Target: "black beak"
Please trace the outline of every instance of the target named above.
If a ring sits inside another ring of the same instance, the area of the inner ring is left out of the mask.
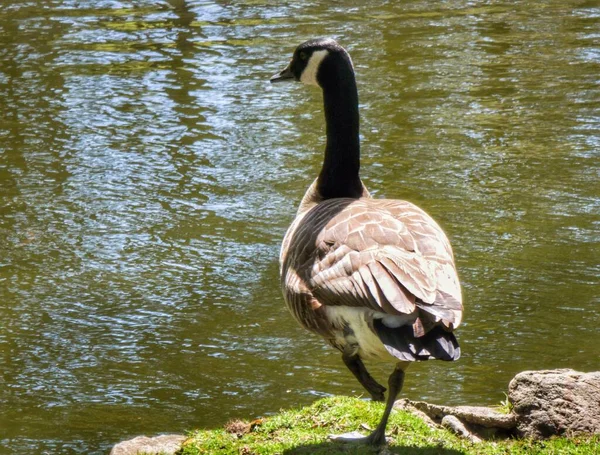
[[[282,82],[295,79],[294,75],[291,70],[290,66],[292,65],[290,63],[285,69],[278,73],[274,75],[270,78],[270,82],[273,83]]]

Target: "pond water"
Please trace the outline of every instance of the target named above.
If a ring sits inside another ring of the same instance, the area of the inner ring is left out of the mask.
[[[457,333],[464,354],[458,363],[422,363],[409,370],[403,396],[449,404],[498,404],[514,374],[521,370],[566,367],[587,371],[600,369],[600,45],[600,8],[592,1],[501,2],[283,1],[246,0],[234,1],[3,0],[0,13],[0,453],[106,453],[114,442],[134,436],[217,427],[234,417],[250,418],[309,403],[324,395],[364,393],[334,351],[296,325],[284,307],[278,283],[278,246],[305,190],[319,170],[325,141],[320,91],[299,84],[271,87],[267,79],[286,64],[297,43],[316,36],[332,36],[349,50],[356,66],[361,106],[362,178],[376,197],[409,199],[438,219],[453,243],[465,299],[465,321]],[[381,366],[373,374],[384,381],[390,366]]]

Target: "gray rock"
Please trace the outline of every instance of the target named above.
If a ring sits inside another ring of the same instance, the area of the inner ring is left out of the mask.
[[[520,436],[535,438],[545,438],[554,435],[585,433],[600,433],[600,372],[583,373],[568,369],[557,370],[525,371],[515,376],[509,385],[509,399],[513,406],[513,411],[517,417],[517,429]]]
[[[489,439],[509,436],[514,432],[516,425],[516,417],[512,414],[503,414],[492,408],[477,406],[443,406],[420,401],[416,402],[405,399],[401,399],[395,403],[395,407],[410,412],[424,420],[431,427],[444,426],[449,428],[456,433],[469,439],[473,442],[479,442],[483,439]]]
[[[394,408],[409,412],[418,417],[422,420],[431,428],[437,428],[439,423],[434,420],[427,414],[414,406],[414,402],[404,398],[403,399],[397,400],[394,405]]]
[[[180,450],[182,445],[186,438],[184,435],[162,435],[154,437],[139,436],[133,439],[121,442],[114,446],[109,455],[136,455],[140,454],[155,455],[173,455]]]
[[[456,434],[470,440],[473,443],[479,443],[483,441],[480,438],[471,432],[467,429],[463,422],[453,415],[447,415],[442,418],[441,425],[446,428],[452,431]]]
[[[507,430],[513,429],[516,425],[516,420],[514,415],[501,413],[489,407],[477,406],[458,406],[454,407],[437,405],[425,402],[411,402],[412,406],[423,412],[436,421],[440,421],[444,416],[449,415],[455,416],[465,423],[477,425],[487,428],[495,428]]]

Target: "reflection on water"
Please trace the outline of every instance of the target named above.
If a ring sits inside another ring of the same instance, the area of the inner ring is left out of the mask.
[[[5,1],[0,8],[0,398],[0,450],[10,453],[104,450],[123,437],[221,425],[231,417],[251,417],[310,402],[323,394],[363,393],[334,352],[298,327],[284,309],[278,285],[278,244],[307,185],[318,171],[324,141],[320,93],[300,86],[272,90],[266,80],[288,59],[295,45],[311,36],[336,36],[351,52],[358,72],[363,134],[363,178],[376,197],[406,198],[424,207],[445,226],[455,248],[467,306],[466,321],[459,334],[465,356],[457,364],[417,364],[407,379],[405,395],[447,403],[495,404],[501,400],[508,381],[519,370],[558,367],[597,370],[598,287],[600,247],[600,134],[597,27],[600,10],[590,2],[454,2],[377,2],[327,5],[299,3],[170,1]]]

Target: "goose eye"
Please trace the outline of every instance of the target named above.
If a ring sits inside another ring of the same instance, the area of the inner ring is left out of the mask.
[[[299,54],[299,58],[303,61],[306,61],[307,60],[307,56],[306,52],[300,52]]]

